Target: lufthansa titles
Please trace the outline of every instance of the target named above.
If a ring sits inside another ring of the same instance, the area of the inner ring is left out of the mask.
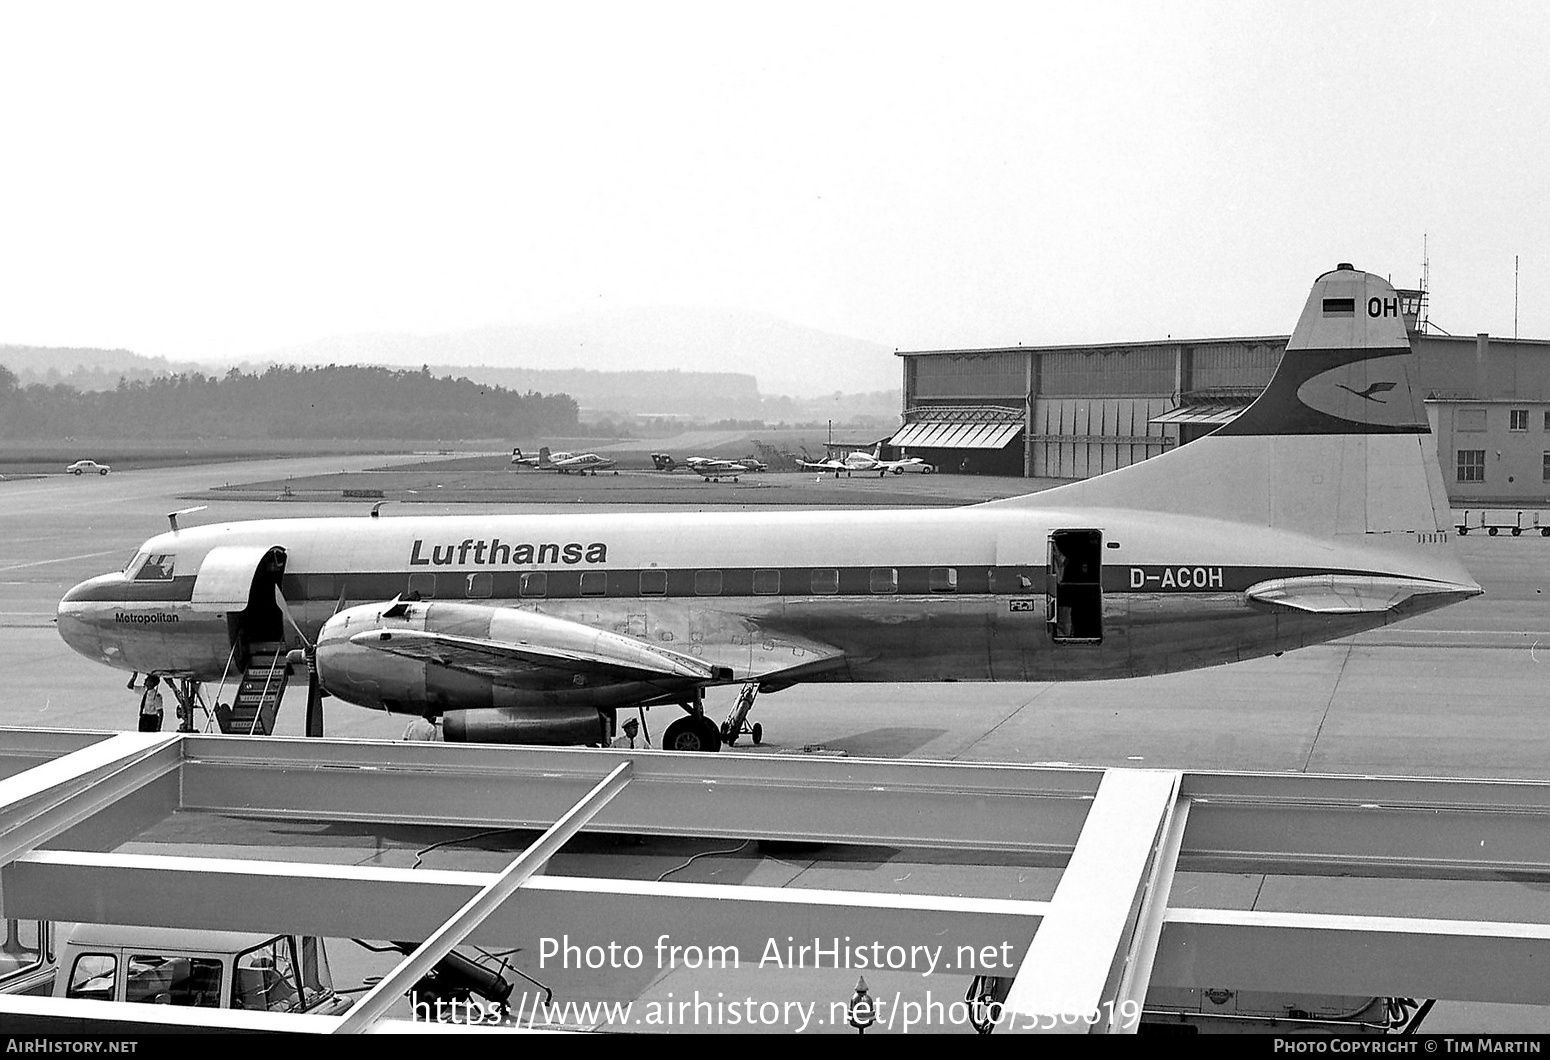
[[[601,564],[607,561],[607,543],[508,543],[498,539],[469,539],[456,544],[426,544],[422,538],[414,540],[409,565],[506,566],[557,564]]]

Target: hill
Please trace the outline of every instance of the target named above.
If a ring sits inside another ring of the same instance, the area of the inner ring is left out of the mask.
[[[422,365],[476,365],[506,369],[580,369],[599,372],[668,371],[746,374],[754,376],[762,394],[808,397],[841,392],[866,392],[898,388],[900,365],[887,346],[791,324],[771,315],[727,310],[645,308],[603,313],[576,314],[541,325],[511,325],[430,335],[366,334],[342,336],[266,352],[261,359],[285,363],[364,363],[418,367]]]
[[[42,384],[51,385],[62,383],[83,391],[97,391],[113,389],[121,378],[132,380],[148,380],[173,374],[210,370],[205,366],[189,362],[172,362],[160,357],[148,357],[123,349],[68,348],[15,345],[0,345],[0,365],[10,369],[22,385]]]

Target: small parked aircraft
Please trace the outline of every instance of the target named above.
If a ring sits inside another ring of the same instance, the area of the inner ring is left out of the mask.
[[[652,459],[658,471],[672,471],[683,468],[700,475],[707,482],[718,481],[722,478],[731,478],[734,482],[738,482],[738,476],[753,469],[743,462],[701,457],[686,458],[682,464],[677,463],[668,453],[652,453]]]
[[[850,476],[854,472],[877,472],[880,477],[888,473],[901,474],[908,468],[918,467],[926,463],[920,458],[914,457],[893,461],[882,460],[878,455],[879,446],[869,453],[863,450],[852,451],[842,460],[831,458],[820,461],[801,460],[801,466],[805,469]]]
[[[554,454],[546,447],[541,447],[538,460],[538,470],[553,470],[561,474],[576,473],[585,475],[589,473],[595,475],[598,471],[614,468],[617,462],[591,452],[574,454],[566,453]]]

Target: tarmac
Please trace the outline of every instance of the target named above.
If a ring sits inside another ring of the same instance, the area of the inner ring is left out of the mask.
[[[760,697],[752,715],[764,728],[764,743],[737,747],[746,753],[832,753],[885,758],[1339,774],[1550,780],[1550,691],[1543,681],[1550,663],[1550,538],[1471,535],[1457,540],[1462,557],[1485,591],[1483,597],[1377,631],[1268,659],[1144,679],[1057,684],[811,685]],[[7,685],[0,725],[131,730],[137,697],[125,688],[125,675],[75,656],[53,631],[56,602],[71,584],[126,563],[143,540],[167,527],[166,513],[200,502],[211,506],[184,522],[356,513],[365,518],[371,503],[275,492],[273,483],[383,466],[381,455],[273,460],[0,482],[0,672]],[[1004,897],[1049,897],[1053,872],[1013,864],[966,867],[917,852],[833,852],[827,857],[768,858],[752,847],[679,869],[672,880],[888,890],[905,887]],[[1356,912],[1404,908],[1418,915],[1457,915],[1461,905],[1492,919],[1550,920],[1550,899],[1533,884],[1442,885],[1413,882],[1247,877],[1208,880],[1180,874],[1174,902]],[[768,502],[765,495],[790,489],[790,503],[811,503],[815,485],[831,505],[852,506],[856,486],[867,493],[860,505],[932,503],[1020,493],[1026,482],[936,475],[814,482],[814,475],[761,475],[756,503],[714,484],[670,503],[687,509]],[[704,846],[663,843],[632,851],[601,840],[569,848],[551,870],[579,876],[611,872],[654,879]],[[1424,1027],[1433,1032],[1550,1032],[1550,1007],[1438,1004]],[[345,738],[397,739],[404,722],[329,700],[327,734]],[[512,488],[510,501],[415,503],[414,513],[550,510],[574,504]],[[437,851],[434,867],[494,868],[504,864],[523,837]],[[393,842],[346,842],[328,855],[336,860],[408,865],[421,836]],[[222,846],[232,853],[280,845],[260,824],[221,822]],[[140,849],[168,852],[191,840],[183,820],[142,838]],[[279,715],[277,734],[301,736],[304,690],[292,689]],[[691,979],[617,986],[646,996],[691,983]],[[716,690],[707,705],[718,718],[731,708],[733,690]],[[662,710],[647,714],[653,735],[672,719]],[[564,484],[567,491],[593,488],[592,476]],[[220,488],[262,482],[263,490]]]

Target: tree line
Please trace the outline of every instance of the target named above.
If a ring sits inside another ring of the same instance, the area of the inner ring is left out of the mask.
[[[250,374],[234,369],[219,377],[194,372],[151,379],[121,379],[115,389],[88,393],[65,385],[21,385],[15,373],[0,365],[0,437],[15,439],[82,438],[258,438],[435,439],[524,437],[577,434],[578,406],[567,394],[523,393],[462,378],[433,377],[429,371],[331,365],[322,367],[275,366]]]

